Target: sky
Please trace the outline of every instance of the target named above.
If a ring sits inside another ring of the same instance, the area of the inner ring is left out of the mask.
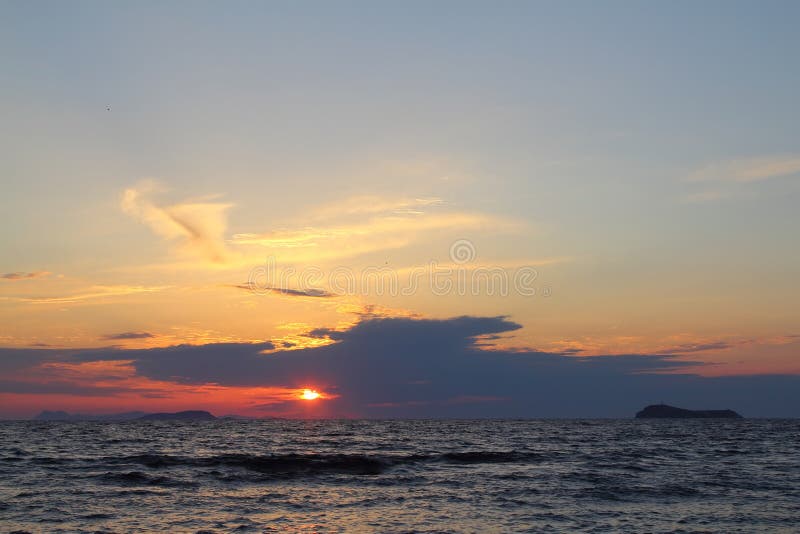
[[[799,5],[795,2],[328,2],[7,2],[0,5],[0,418],[26,418],[48,408],[84,413],[197,409],[257,416],[312,417],[629,417],[644,405],[661,401],[692,408],[731,408],[751,416],[800,417],[800,246],[800,130]],[[314,401],[300,398],[306,388],[321,393]]]

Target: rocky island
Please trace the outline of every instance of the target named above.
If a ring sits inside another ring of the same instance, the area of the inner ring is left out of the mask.
[[[742,419],[741,415],[734,411],[729,409],[721,410],[692,410],[679,408],[663,404],[651,405],[646,407],[635,415],[636,418],[727,418]]]

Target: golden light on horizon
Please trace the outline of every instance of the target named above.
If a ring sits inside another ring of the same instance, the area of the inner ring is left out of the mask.
[[[299,397],[304,400],[313,400],[317,399],[321,397],[321,394],[315,390],[309,389],[304,389]]]

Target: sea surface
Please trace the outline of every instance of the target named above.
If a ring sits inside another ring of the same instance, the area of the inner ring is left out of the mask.
[[[207,422],[0,422],[0,531],[59,532],[743,532],[800,532],[800,420],[589,420],[245,421],[223,420]]]

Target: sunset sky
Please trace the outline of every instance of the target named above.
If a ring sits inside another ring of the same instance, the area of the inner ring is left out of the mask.
[[[218,415],[316,417],[631,416],[644,404],[660,401],[697,408],[730,408],[754,416],[800,416],[800,62],[800,3],[687,2],[643,3],[317,2],[10,2],[0,3],[0,418],[28,418],[45,409],[85,413],[206,409]],[[305,388],[322,394],[303,399]]]

